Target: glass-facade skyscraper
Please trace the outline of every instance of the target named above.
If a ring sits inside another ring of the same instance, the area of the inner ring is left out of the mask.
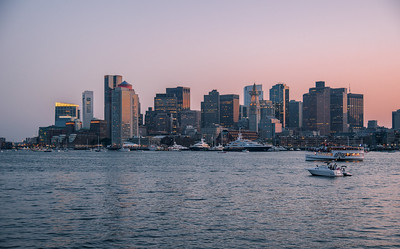
[[[233,94],[228,94],[224,95],[220,95],[220,122],[221,126],[228,128],[233,128],[235,124],[239,121],[239,95]]]
[[[112,90],[122,83],[122,76],[118,75],[105,75],[104,78],[104,119],[107,123],[107,137],[111,139],[111,133],[112,113]]]
[[[82,116],[83,128],[88,129],[90,129],[90,123],[94,116],[93,111],[93,91],[84,91],[82,94]]]
[[[286,127],[288,125],[289,121],[289,88],[286,84],[280,83],[275,85],[270,89],[270,99],[272,102],[274,106],[275,110],[275,117],[281,122],[282,126],[282,127]]]
[[[204,100],[201,104],[201,128],[212,127],[217,124],[220,124],[220,95],[218,91],[216,90],[212,90],[208,95],[204,95]]]
[[[363,128],[364,126],[364,107],[363,94],[360,94],[348,93],[347,98],[348,98],[347,102],[348,108],[348,122],[350,130],[352,131]]]

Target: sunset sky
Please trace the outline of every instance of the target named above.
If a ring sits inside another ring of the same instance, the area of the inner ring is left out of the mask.
[[[154,94],[165,92],[166,87],[186,86],[191,88],[191,108],[199,110],[203,95],[216,88],[222,94],[238,93],[243,103],[243,87],[253,83],[262,84],[266,100],[271,86],[279,82],[286,83],[290,88],[290,99],[302,100],[302,95],[315,85],[315,81],[326,81],[326,85],[332,87],[351,87],[351,92],[364,94],[365,106],[365,121],[376,119],[379,125],[391,128],[391,112],[400,108],[400,1],[373,0],[315,1],[255,1],[216,0],[180,1],[173,0],[125,1],[34,1],[2,0],[0,4],[0,137],[5,137],[10,141],[20,141],[27,137],[37,136],[38,126],[48,126],[54,124],[54,102],[81,104],[82,91],[94,90],[95,117],[103,119],[103,77],[107,74],[120,74],[131,84],[139,95],[143,114],[153,103]]]

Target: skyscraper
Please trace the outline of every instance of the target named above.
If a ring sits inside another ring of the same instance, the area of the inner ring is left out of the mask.
[[[309,89],[309,93],[303,94],[303,124],[304,130],[311,131],[319,131],[321,135],[330,135],[330,88],[325,86],[325,81],[316,81],[316,87]]]
[[[289,119],[289,123],[288,127],[293,129],[297,129],[302,128],[303,116],[303,103],[300,101],[291,100],[289,103],[289,114],[290,112]]]
[[[56,102],[55,105],[55,126],[60,127],[65,127],[67,121],[74,121],[75,119],[79,119],[79,105],[64,103]]]
[[[169,94],[173,94],[176,96],[177,100],[177,111],[178,113],[184,110],[190,110],[190,88],[188,87],[177,87],[175,88],[166,88],[166,93]]]
[[[253,91],[253,85],[249,85],[244,87],[244,106],[248,107],[250,106],[251,98],[250,91]],[[261,84],[257,84],[255,85],[259,95],[258,98],[260,101],[264,100],[264,94],[262,89],[262,85]]]
[[[104,78],[104,118],[107,123],[107,138],[111,138],[112,108],[112,90],[122,83],[122,76],[118,75],[105,75]]]
[[[275,110],[275,117],[281,122],[282,126],[282,127],[286,127],[288,125],[289,121],[289,88],[286,84],[280,83],[275,85],[270,89],[270,99],[272,102],[274,106]]]
[[[347,89],[345,88],[333,88],[331,89],[330,106],[330,129],[332,133],[337,133],[348,132],[348,111],[347,113],[348,108],[347,99],[348,101],[347,93]]]
[[[226,95],[220,95],[220,122],[221,126],[229,128],[235,127],[234,126],[239,120],[239,95],[233,94],[228,94]]]
[[[260,95],[257,89],[255,84],[254,83],[252,91],[249,92],[251,97],[250,105],[249,110],[249,130],[252,131],[258,132],[258,128],[260,120],[260,108],[259,95]]]
[[[348,93],[347,98],[348,96],[348,102],[347,100],[348,108],[348,122],[350,130],[352,131],[363,128],[364,126],[364,111],[363,98],[363,94],[360,94]]]
[[[218,91],[216,90],[212,90],[208,95],[204,95],[204,100],[201,104],[201,128],[213,127],[217,124],[220,124],[220,96]]]
[[[170,126],[171,130],[171,133],[176,134],[178,130],[178,122],[177,118],[178,112],[178,101],[176,95],[172,93],[168,94],[169,93],[165,93],[160,94],[156,94],[156,96],[154,99],[154,108],[156,113],[165,113],[169,117],[172,122]],[[157,120],[161,120],[163,122],[164,118],[161,118]],[[158,126],[161,127],[166,127],[164,126]]]
[[[93,119],[93,91],[84,91],[82,94],[82,114],[83,128],[88,129],[90,129],[91,120]]]
[[[139,100],[138,96],[132,88],[132,85],[124,81],[112,90],[111,93],[112,104],[111,109],[112,116],[111,127],[111,136],[112,146],[121,147],[124,142],[134,136],[138,136],[139,130],[138,124],[139,114]]]
[[[392,114],[392,129],[399,130],[400,128],[400,109],[396,111],[393,111]]]

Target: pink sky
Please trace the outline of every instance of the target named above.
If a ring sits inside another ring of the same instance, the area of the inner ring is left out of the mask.
[[[330,87],[351,87],[351,92],[364,94],[365,104],[365,122],[376,118],[379,124],[391,128],[391,112],[400,108],[400,5],[398,1],[372,1],[368,0],[346,1],[179,1],[45,1],[0,1],[0,80],[2,89],[0,93],[0,113],[3,118],[0,127],[0,136],[15,141],[37,135],[38,127],[54,124],[54,105],[56,101],[75,103],[81,105],[81,95],[84,90],[93,90],[95,94],[95,116],[103,119],[103,75],[108,74],[121,74],[139,94],[143,112],[152,104],[156,93],[164,92],[166,87],[187,86],[191,88],[192,109],[199,109],[203,95],[216,88],[222,94],[234,93],[242,95],[244,86],[255,82],[262,85],[267,99],[270,86],[282,81],[290,87],[291,99],[302,100],[302,95],[322,79]]]

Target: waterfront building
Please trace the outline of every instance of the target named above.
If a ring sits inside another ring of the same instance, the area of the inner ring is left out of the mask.
[[[120,75],[105,75],[104,78],[104,119],[107,123],[107,138],[111,138],[112,120],[112,92],[118,85],[122,83],[122,76]]]
[[[286,84],[281,83],[274,85],[270,90],[270,99],[272,102],[274,106],[275,110],[275,115],[274,115],[281,123],[283,127],[287,126],[289,122],[289,88]]]
[[[96,135],[97,135],[100,141],[103,139],[107,138],[107,123],[105,120],[93,119],[92,119],[90,123],[90,131],[91,131]]]
[[[55,126],[60,127],[65,127],[66,122],[77,119],[79,119],[79,105],[66,103],[56,102],[55,105]]]
[[[400,130],[400,109],[396,111],[393,111],[392,114],[392,129],[396,130]]]
[[[290,112],[289,118],[289,122],[288,127],[292,129],[300,129],[302,128],[303,116],[303,103],[300,101],[291,100],[289,103],[289,114]]]
[[[88,129],[90,129],[91,120],[93,119],[93,91],[84,91],[82,94],[82,114],[83,128]]]
[[[250,106],[251,98],[250,91],[253,91],[253,85],[249,85],[244,87],[244,106],[248,107]],[[255,84],[257,90],[259,95],[258,98],[260,101],[264,100],[264,94],[262,89],[262,85],[260,84]]]
[[[249,92],[251,97],[251,100],[249,108],[249,130],[251,131],[258,132],[258,127],[260,120],[260,108],[259,95],[260,95],[257,89],[255,84],[254,83],[252,91]]]
[[[204,100],[201,104],[201,127],[202,129],[208,127],[213,127],[220,124],[220,95],[218,91],[216,90],[212,90],[208,95],[204,95]]]
[[[363,94],[359,94],[349,93],[347,94],[348,116],[348,121],[349,127],[351,131],[358,130],[359,130],[364,127],[364,109]]]
[[[233,128],[235,124],[239,121],[239,95],[233,94],[227,94],[225,95],[220,95],[220,125],[227,128]]]
[[[309,89],[309,92],[303,95],[303,122],[304,130],[309,131],[319,131],[322,136],[330,135],[330,88],[325,86],[325,81],[316,81],[316,87]]]
[[[330,105],[330,127],[331,133],[335,134],[340,133],[344,133],[348,132],[348,106],[347,99],[348,101],[347,90],[346,88],[331,88]]]
[[[132,85],[124,81],[111,91],[112,107],[111,134],[111,138],[112,146],[116,147],[120,147],[126,141],[134,136],[138,136],[139,126],[139,97],[132,88]]]

